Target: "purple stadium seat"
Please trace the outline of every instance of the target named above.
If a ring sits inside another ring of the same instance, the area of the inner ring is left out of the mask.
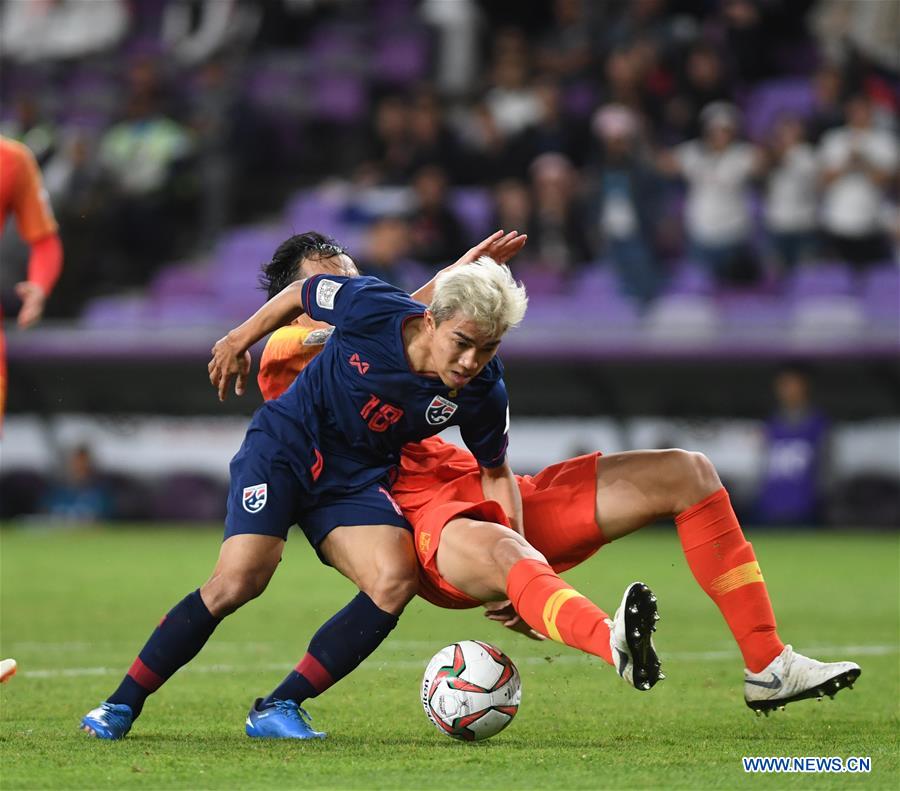
[[[212,271],[206,267],[174,265],[163,269],[155,276],[151,285],[151,291],[154,297],[205,296],[212,294]]]
[[[581,272],[576,275],[571,285],[573,297],[578,298],[582,296],[589,298],[619,293],[620,289],[619,281],[616,273],[608,262],[589,263]]]
[[[311,112],[316,120],[344,124],[350,124],[359,121],[367,113],[369,102],[368,88],[363,77],[354,73],[327,73],[319,74],[314,78],[310,87],[311,101]]]
[[[803,266],[794,271],[789,277],[786,284],[786,292],[794,299],[803,299],[808,297],[834,295],[846,295],[854,293],[856,286],[854,274],[847,265],[839,262],[819,262]]]
[[[594,291],[584,291],[574,292],[569,299],[569,312],[582,326],[597,326],[603,328],[611,326],[620,327],[635,327],[639,322],[640,316],[635,302],[630,298],[620,293],[616,287],[611,290],[602,292]]]
[[[746,130],[749,137],[754,140],[761,140],[767,137],[778,117],[784,114],[791,114],[806,118],[814,111],[814,95],[811,81],[806,78],[789,78],[770,81],[760,85],[750,94],[745,103]]]
[[[148,307],[148,313],[152,318],[155,326],[162,327],[182,327],[207,326],[221,323],[222,318],[219,300],[211,296],[187,295],[158,296]]]
[[[185,472],[171,474],[160,480],[154,488],[153,509],[153,517],[160,520],[171,521],[219,521],[224,518],[227,495],[227,488],[220,482],[206,475]]]
[[[789,305],[784,297],[777,295],[768,295],[752,293],[727,292],[718,294],[716,300],[720,315],[724,325],[740,335],[774,332],[781,332],[789,319]]]
[[[711,295],[715,290],[716,286],[714,278],[706,268],[691,260],[684,260],[676,263],[673,269],[666,291],[671,294],[684,295]]]
[[[345,22],[336,24],[316,26],[307,45],[307,49],[310,60],[317,67],[330,69],[362,66],[367,58],[363,32],[358,26]]]
[[[516,267],[516,277],[524,283],[530,296],[536,298],[559,295],[565,290],[565,280],[561,273],[539,266],[525,266]]]
[[[832,292],[828,294],[805,295],[794,302],[791,318],[791,331],[795,339],[806,342],[835,344],[853,343],[857,341],[865,329],[866,322],[862,302],[853,295]]]
[[[121,295],[96,298],[90,301],[81,316],[80,322],[84,327],[102,329],[140,327],[146,325],[150,320],[147,300],[143,296]]]
[[[406,31],[390,31],[380,37],[375,43],[374,52],[371,67],[373,77],[380,82],[399,84],[409,84],[424,77],[427,71],[429,50],[427,33],[419,28]]]
[[[313,191],[305,191],[296,195],[289,203],[284,215],[284,221],[286,228],[285,238],[289,235],[314,230],[326,235],[334,237],[340,243],[344,243],[343,233],[345,227],[340,215],[344,208],[343,203],[338,202]]]
[[[900,314],[900,266],[892,262],[874,267],[864,274],[863,279],[862,295],[868,312],[873,311],[874,315],[888,317],[893,316],[896,320]]]
[[[650,305],[644,316],[644,326],[646,334],[659,344],[679,344],[714,340],[720,328],[720,318],[718,306],[713,298],[697,293],[675,293],[663,295]]]
[[[247,71],[246,93],[252,105],[275,118],[294,122],[306,113],[308,106],[308,92],[306,86],[305,66],[301,60],[293,52],[289,57],[270,58],[257,60]]]
[[[493,197],[488,189],[479,187],[457,187],[452,190],[450,196],[450,204],[452,209],[469,234],[469,238],[464,244],[472,244],[484,238],[493,230],[490,226],[494,213]]]
[[[269,227],[247,226],[229,231],[220,239],[212,265],[215,269],[217,262],[223,259],[242,259],[250,266],[258,267],[260,263],[268,261],[283,239],[280,229]]]

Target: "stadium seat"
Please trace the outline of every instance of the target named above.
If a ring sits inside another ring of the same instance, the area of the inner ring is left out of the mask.
[[[755,88],[744,103],[747,134],[751,139],[759,141],[766,139],[779,116],[789,113],[806,119],[813,112],[815,98],[812,84],[808,78],[787,78],[766,82]]]
[[[722,321],[723,332],[736,339],[751,337],[765,343],[777,343],[779,338],[783,338],[785,328],[789,321],[790,307],[786,300],[779,295],[733,292],[724,292],[717,295],[716,300]]]
[[[649,308],[644,317],[644,328],[646,333],[656,344],[690,344],[714,339],[720,328],[720,319],[718,307],[713,299],[702,294],[674,293],[659,297]]]
[[[459,187],[452,190],[450,194],[450,205],[459,220],[467,230],[468,238],[464,243],[473,244],[485,237],[494,230],[490,225],[493,212],[493,199],[488,189],[479,187]]]
[[[414,28],[406,31],[390,31],[380,36],[375,43],[371,67],[372,73],[378,76],[379,81],[391,84],[407,85],[424,78],[428,67],[429,43],[427,33],[421,29]]]
[[[0,475],[0,519],[11,519],[19,516],[32,514],[36,513],[47,485],[47,480],[42,473],[32,470],[13,470]]]
[[[867,315],[877,318],[892,318],[896,320],[900,311],[900,266],[891,262],[871,268],[863,277],[862,294],[865,303]]]
[[[847,295],[854,293],[856,286],[854,274],[847,265],[840,262],[816,262],[800,267],[789,275],[786,284],[786,290],[791,299],[803,299],[816,296]]]
[[[122,329],[146,326],[151,321],[149,303],[143,295],[114,295],[112,296],[95,298],[89,302],[82,314],[80,320],[81,325],[88,328],[107,329],[114,327]]]
[[[690,259],[686,259],[675,263],[666,288],[667,293],[675,295],[711,295],[715,290],[715,280],[708,270],[698,263]]]
[[[585,295],[599,296],[618,293],[620,289],[618,277],[609,262],[604,261],[588,264],[576,274],[571,284],[571,289],[574,296]]]
[[[320,73],[313,78],[309,88],[311,99],[311,112],[318,121],[342,124],[351,124],[359,122],[367,112],[369,104],[368,86],[361,75],[349,71],[343,72]]]
[[[110,493],[112,500],[112,509],[113,519],[120,521],[143,521],[151,518],[153,498],[151,490],[147,483],[126,474],[105,471],[98,475],[99,480]]]
[[[212,294],[211,273],[208,267],[193,265],[189,266],[179,265],[173,265],[160,270],[151,283],[151,293],[158,298],[165,298],[182,296],[208,296]]]
[[[151,513],[153,518],[164,521],[219,521],[224,519],[226,506],[227,488],[224,483],[203,474],[186,472],[171,474],[158,481],[153,490],[153,499]]]
[[[539,265],[524,265],[516,268],[516,275],[525,285],[530,296],[539,299],[544,296],[557,295],[562,293],[565,288],[565,280],[563,274]]]
[[[804,297],[794,303],[791,317],[790,334],[795,341],[819,344],[826,342],[832,344],[844,344],[857,342],[863,334],[866,322],[861,300],[853,296],[842,294],[823,294]]]

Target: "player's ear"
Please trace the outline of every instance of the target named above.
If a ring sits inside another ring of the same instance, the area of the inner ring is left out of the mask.
[[[436,329],[437,325],[433,314],[427,307],[424,314],[424,326],[429,335],[433,335]]]

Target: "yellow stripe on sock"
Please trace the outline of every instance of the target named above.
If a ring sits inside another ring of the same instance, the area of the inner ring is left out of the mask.
[[[571,588],[566,588],[555,591],[547,600],[544,606],[543,613],[543,622],[549,637],[558,642],[564,642],[561,637],[556,625],[556,619],[563,605],[572,598],[579,597],[583,598],[583,594]]]
[[[752,561],[736,567],[713,579],[711,583],[712,592],[717,595],[723,595],[743,586],[764,581],[758,562]]]

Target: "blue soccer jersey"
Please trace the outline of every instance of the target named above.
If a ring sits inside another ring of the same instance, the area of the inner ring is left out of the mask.
[[[421,375],[410,368],[402,338],[405,322],[422,316],[425,308],[404,292],[375,278],[317,275],[306,280],[302,295],[303,308],[311,318],[332,324],[336,329],[322,350],[281,397],[263,405],[254,416],[238,459],[243,454],[242,466],[259,470],[242,482],[245,491],[265,474],[265,466],[253,461],[260,456],[275,456],[280,470],[287,466],[300,487],[294,495],[302,512],[361,493],[381,492],[389,480],[404,444],[437,434],[450,425],[457,425],[469,450],[484,467],[500,466],[506,459],[508,424],[508,401],[500,362],[496,357],[463,389],[448,388],[438,377]],[[239,501],[233,463],[232,495],[229,502],[229,520]],[[374,524],[370,520],[341,522],[336,524]],[[252,489],[242,494],[258,504]],[[296,518],[305,529],[302,513]]]

